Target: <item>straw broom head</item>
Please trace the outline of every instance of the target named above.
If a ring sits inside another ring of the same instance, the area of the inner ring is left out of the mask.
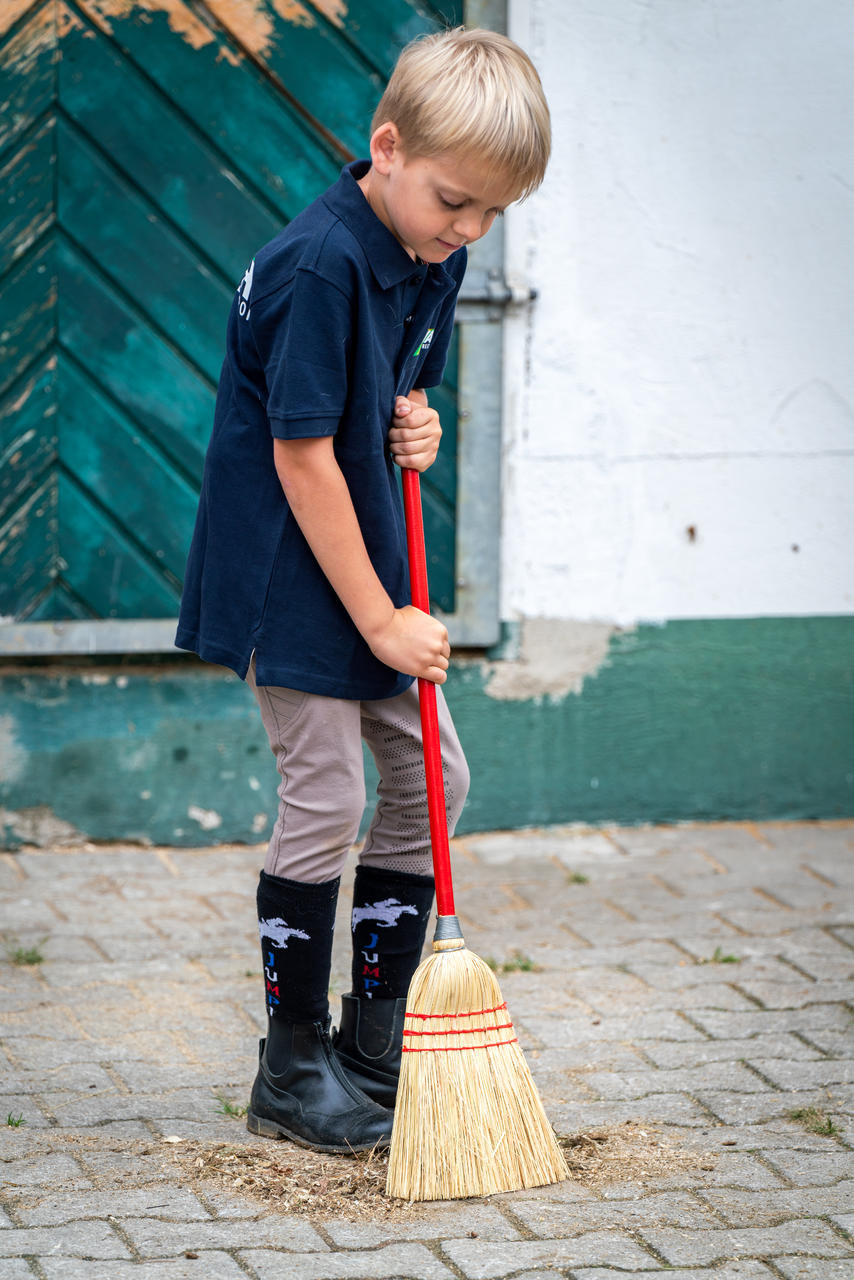
[[[439,919],[454,922],[456,937],[433,941],[434,952],[418,966],[409,988],[404,1033],[404,1049],[391,1143],[386,1194],[411,1200],[452,1199],[491,1194],[559,1182],[570,1175],[528,1069],[494,974],[487,964],[466,948],[454,916]]]

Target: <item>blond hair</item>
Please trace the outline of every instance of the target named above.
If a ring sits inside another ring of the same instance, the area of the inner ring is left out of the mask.
[[[460,159],[475,159],[516,185],[522,199],[542,183],[550,151],[550,116],[540,79],[528,55],[508,37],[489,30],[458,27],[416,39],[403,49],[373,118],[371,131],[390,121],[397,126],[405,153],[426,158],[449,153]]]

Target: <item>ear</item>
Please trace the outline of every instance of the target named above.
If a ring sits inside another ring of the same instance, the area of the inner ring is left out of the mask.
[[[370,152],[372,167],[383,176],[387,176],[396,158],[402,154],[401,139],[396,125],[389,120],[377,128],[372,135],[370,142]]]

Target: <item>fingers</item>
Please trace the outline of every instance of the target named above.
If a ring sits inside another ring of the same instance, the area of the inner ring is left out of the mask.
[[[441,438],[442,430],[437,417],[424,422],[407,422],[405,426],[401,425],[391,427],[388,433],[388,438],[391,443],[402,443],[437,438]]]
[[[431,622],[436,629],[435,638],[431,643],[429,656],[425,657],[423,668],[419,673],[423,678],[437,684],[445,683],[450,663],[451,648],[446,628],[435,619],[430,618]]]
[[[449,658],[445,656],[439,656],[433,665],[426,668],[424,674],[424,678],[436,684],[442,684],[446,682],[449,665]]]
[[[423,422],[419,420],[419,414],[426,411],[417,410],[410,426],[393,426],[388,432],[389,448],[392,456],[397,465],[424,472],[436,459],[442,433],[437,414],[433,411],[427,411],[427,416]]]
[[[451,649],[447,630],[442,623],[412,606],[408,605],[396,610],[391,620],[369,642],[374,653],[379,659],[395,669],[440,684],[446,681]]]

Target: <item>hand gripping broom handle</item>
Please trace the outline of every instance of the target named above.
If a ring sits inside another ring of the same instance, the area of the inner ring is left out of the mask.
[[[435,683],[419,677],[418,686],[425,765],[429,820],[436,892],[438,916],[455,916],[448,833]],[[412,602],[417,609],[429,614],[429,595],[419,473],[411,468],[402,468],[402,477]]]

